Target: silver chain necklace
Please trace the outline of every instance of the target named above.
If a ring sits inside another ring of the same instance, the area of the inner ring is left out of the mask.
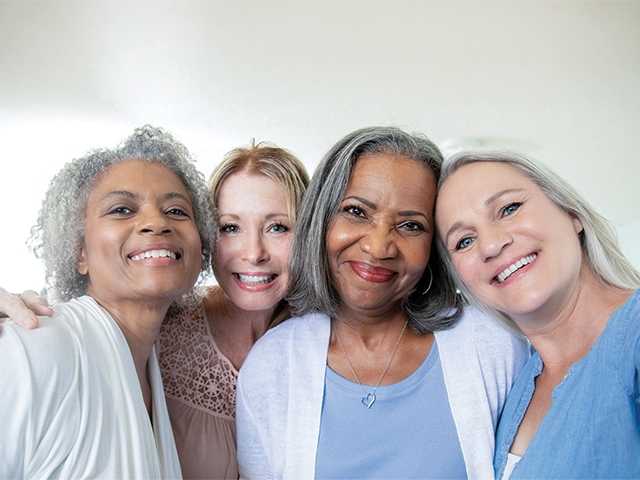
[[[367,392],[361,399],[361,403],[369,410],[374,404],[376,400],[376,391],[381,384],[388,371],[397,352],[409,321],[405,321],[396,343],[384,369],[373,389]],[[336,344],[345,357],[354,376],[357,382],[361,386],[365,386],[360,380],[359,376],[349,356],[343,347],[336,331]]]

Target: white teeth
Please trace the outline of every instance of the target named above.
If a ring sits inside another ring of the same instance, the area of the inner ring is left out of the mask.
[[[497,276],[499,283],[503,282],[516,271],[526,265],[532,262],[536,259],[537,255],[536,254],[532,254],[518,260],[518,261],[506,268],[499,274]]]
[[[274,277],[274,275],[246,275],[237,273],[239,278],[243,283],[258,284],[263,284],[270,283]]]
[[[149,250],[133,256],[130,258],[135,261],[150,258],[161,258],[166,257],[176,259],[176,254],[170,250],[162,249],[155,250]]]

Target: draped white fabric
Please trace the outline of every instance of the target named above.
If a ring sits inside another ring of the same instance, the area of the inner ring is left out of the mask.
[[[27,331],[8,322],[0,327],[0,478],[106,478],[112,479],[180,478],[181,472],[167,410],[155,349],[148,361],[152,392],[152,423],[145,407],[132,356],[124,336],[112,317],[91,298],[86,296],[56,306],[56,313],[52,319],[42,318],[40,329]]]

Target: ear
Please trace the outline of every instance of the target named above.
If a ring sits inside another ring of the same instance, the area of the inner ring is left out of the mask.
[[[576,217],[572,215],[572,221],[574,228],[575,232],[578,234],[582,233],[584,230],[584,228],[580,220]]]
[[[88,263],[87,261],[85,247],[83,246],[80,253],[77,263],[76,267],[78,272],[82,275],[87,275],[88,273]]]

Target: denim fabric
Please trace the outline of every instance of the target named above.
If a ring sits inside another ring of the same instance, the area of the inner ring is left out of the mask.
[[[567,377],[552,392],[552,404],[522,458],[510,478],[640,478],[640,291],[636,291],[628,301],[611,316],[605,329],[588,354],[570,368]],[[539,355],[535,351],[514,383],[501,417],[497,433],[494,466],[499,480],[502,476],[509,450],[533,394],[535,379],[544,367]]]

